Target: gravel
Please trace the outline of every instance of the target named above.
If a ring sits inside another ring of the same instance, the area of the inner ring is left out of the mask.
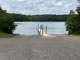
[[[80,36],[75,36],[61,35],[54,35],[57,37],[50,37],[46,36],[48,37],[37,36],[33,35],[34,36],[18,36],[11,38],[0,38],[0,60],[80,60]]]

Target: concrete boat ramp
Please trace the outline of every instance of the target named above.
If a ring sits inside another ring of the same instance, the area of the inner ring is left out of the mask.
[[[0,60],[80,60],[80,36],[75,36],[61,35],[52,35],[57,37],[53,38],[55,37],[51,38],[47,38],[41,36],[37,36],[33,35],[35,36],[18,36],[10,38],[0,38]],[[47,37],[47,35],[43,35],[45,36]]]

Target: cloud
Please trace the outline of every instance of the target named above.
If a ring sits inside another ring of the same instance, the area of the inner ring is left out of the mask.
[[[76,0],[7,0],[3,1],[5,0],[0,0],[0,5],[1,5],[3,9],[5,9],[10,13],[14,13],[27,14],[25,15],[31,14],[29,15],[36,14],[68,14],[70,10],[74,9],[72,10],[76,9],[77,4],[78,4]]]
[[[54,5],[61,6],[62,6],[62,2],[59,2]]]
[[[11,1],[16,1],[21,2],[25,0],[13,0]]]

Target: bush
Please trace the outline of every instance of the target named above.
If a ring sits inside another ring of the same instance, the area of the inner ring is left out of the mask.
[[[74,15],[76,14],[73,15],[69,15],[69,16],[66,22],[66,29],[68,32],[68,34],[79,35],[80,35],[80,16],[78,15]]]
[[[12,34],[13,31],[14,30],[16,25],[14,24],[14,21],[13,18],[5,12],[4,12],[5,11],[0,8],[0,12],[1,14],[0,14],[0,32],[4,32],[4,33]],[[2,12],[2,13],[1,12]]]

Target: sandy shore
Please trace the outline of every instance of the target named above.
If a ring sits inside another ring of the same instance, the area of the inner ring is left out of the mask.
[[[54,35],[57,37],[46,37],[48,36],[44,37],[46,36],[42,37],[40,36],[36,36],[32,35],[34,36],[18,36],[11,38],[0,38],[0,60],[80,60],[80,36],[75,36],[61,35]]]

